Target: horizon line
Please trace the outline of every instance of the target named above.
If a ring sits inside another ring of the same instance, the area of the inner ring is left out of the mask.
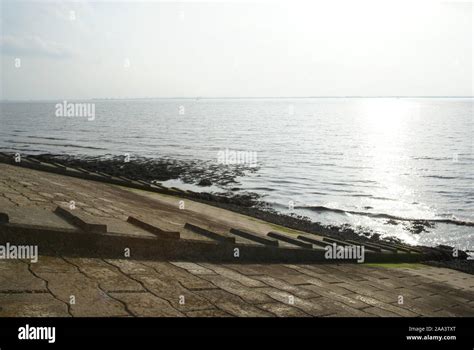
[[[382,95],[372,96],[358,95],[336,96],[326,96],[321,96],[259,96],[254,97],[250,96],[227,96],[223,97],[211,96],[212,97],[197,96],[191,97],[187,96],[181,97],[178,96],[174,97],[112,97],[90,98],[58,98],[36,99],[0,99],[0,102],[33,102],[56,101],[64,101],[71,100],[69,101],[92,100],[156,100],[160,99],[171,100],[175,99],[192,100],[199,100],[232,99],[323,99],[328,98],[341,99],[350,98],[348,99],[367,98],[474,98],[474,96],[462,95],[455,95],[451,96],[441,95],[422,95],[418,96],[400,95],[401,96],[393,95],[388,95],[386,96]]]

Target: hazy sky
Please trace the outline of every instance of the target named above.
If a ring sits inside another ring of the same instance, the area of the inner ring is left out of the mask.
[[[58,99],[114,97],[237,96],[444,95],[472,95],[473,83],[473,4],[467,1],[313,1],[248,1],[176,2],[172,1],[122,2],[103,1],[86,3],[41,1],[29,2],[2,0],[1,30],[2,92],[3,99]],[[21,60],[20,68],[14,65],[17,58]]]

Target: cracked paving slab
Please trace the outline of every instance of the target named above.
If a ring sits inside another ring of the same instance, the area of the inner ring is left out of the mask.
[[[421,293],[414,293],[413,288],[405,287],[404,280],[414,278],[410,272],[377,267],[376,272],[384,277],[377,289],[370,284],[378,281],[373,279],[344,279],[331,283],[338,275],[337,269],[318,266],[319,274],[305,266],[293,266],[289,268],[276,264],[266,265],[254,264],[222,266],[218,264],[205,263],[137,261],[124,259],[108,259],[40,256],[37,263],[5,260],[0,262],[0,316],[76,316],[191,317],[264,317],[349,316],[364,317],[369,316],[392,317],[415,316],[474,316],[474,293],[468,289],[461,290],[442,282],[423,278],[419,280]],[[344,265],[344,274],[361,272],[358,265]],[[457,280],[466,277],[458,271],[453,274]],[[398,295],[404,296],[404,303],[398,304]],[[326,276],[326,281],[318,279],[323,272]],[[393,289],[391,283],[402,287]],[[73,295],[74,303],[70,302]]]

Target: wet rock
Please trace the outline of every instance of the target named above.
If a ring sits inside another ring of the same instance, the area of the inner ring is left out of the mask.
[[[201,179],[197,185],[200,186],[207,187],[212,185],[212,182],[208,179],[202,179],[202,181]]]
[[[405,225],[407,230],[414,234],[419,234],[425,232],[429,232],[428,228],[433,228],[434,224],[424,220],[416,220],[407,225]]]
[[[464,272],[469,274],[474,275],[474,260],[454,259],[450,259],[452,260],[438,261],[432,261],[424,262],[427,264],[433,266],[440,267],[449,268]]]
[[[38,160],[46,162],[55,162],[64,166],[75,167],[80,167],[88,171],[95,172],[101,172],[108,175],[125,177],[133,180],[152,181],[163,181],[179,179],[185,183],[194,184],[198,184],[198,186],[208,186],[215,185],[226,189],[229,185],[238,183],[236,178],[258,171],[258,167],[250,167],[243,165],[233,165],[217,164],[211,161],[191,160],[187,159],[151,158],[132,156],[130,160],[125,162],[123,156],[119,156],[107,154],[99,157],[91,156],[76,156],[62,155],[42,154],[34,157]]]
[[[386,221],[385,224],[388,225],[398,225],[398,222],[396,220],[390,219]]]

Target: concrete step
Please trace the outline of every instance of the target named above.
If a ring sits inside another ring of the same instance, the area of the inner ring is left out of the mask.
[[[362,243],[360,242],[348,240],[347,241],[343,241],[332,238],[326,237],[322,238],[325,242],[334,243],[338,245],[346,246],[357,245],[362,245]],[[377,252],[382,252],[382,249],[379,247],[370,245],[363,243],[364,247],[369,250],[371,250]]]
[[[67,209],[59,206],[55,209],[54,213],[61,217],[75,226],[83,230],[88,232],[103,233],[107,233],[107,226],[99,222],[97,218],[84,214],[76,210]]]
[[[145,230],[153,234],[158,237],[172,239],[180,239],[180,234],[179,232],[167,231],[163,230],[156,226],[152,225],[134,217],[130,216],[129,216],[127,220],[127,222],[135,226]]]
[[[370,243],[371,244],[364,242],[360,242],[351,240],[347,240],[347,242],[353,245],[362,245],[367,248],[374,251],[378,252],[382,252],[382,248],[380,246]],[[396,253],[396,250],[395,251]]]
[[[216,233],[195,225],[188,223],[186,223],[184,227],[186,229],[204,236],[216,241],[223,243],[235,244],[235,237],[230,237],[223,234]]]
[[[230,228],[230,233],[247,239],[255,242],[260,243],[265,245],[278,247],[279,243],[278,240],[268,238],[257,234],[242,230],[238,229]]]
[[[295,245],[299,247],[308,249],[312,249],[313,247],[311,243],[301,241],[292,237],[290,237],[281,233],[272,231],[272,232],[267,233],[267,236],[273,238],[277,239],[281,241]]]
[[[299,235],[297,238],[300,240],[316,245],[324,248],[329,245],[328,242],[314,238],[302,235]]]

